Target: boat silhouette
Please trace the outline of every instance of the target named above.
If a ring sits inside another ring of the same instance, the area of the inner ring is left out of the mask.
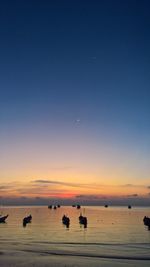
[[[79,217],[79,223],[83,225],[84,225],[85,229],[87,226],[87,217],[83,216],[82,217],[82,212]]]
[[[5,223],[6,218],[7,220],[8,214],[4,216],[1,216],[0,219],[0,223]]]
[[[26,224],[31,223],[32,219],[32,216],[30,215],[26,217],[24,217],[23,222],[23,226],[26,226]]]
[[[64,214],[62,218],[62,222],[65,226],[66,224],[67,229],[69,227],[70,223],[70,218],[65,215]]]
[[[146,216],[143,218],[144,225],[148,226],[149,228],[150,226],[150,218]]]

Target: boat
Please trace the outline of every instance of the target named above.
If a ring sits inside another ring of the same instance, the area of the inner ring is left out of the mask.
[[[62,219],[62,223],[68,227],[69,227],[70,221],[69,217],[68,217],[65,215],[63,215]]]
[[[3,216],[0,217],[0,223],[5,223],[5,221],[8,217],[8,213],[7,215]]]
[[[52,209],[56,210],[57,208],[57,206],[53,206],[55,207]]]
[[[83,214],[80,214],[79,219],[79,223],[84,225],[85,228],[87,225],[87,217],[83,216],[81,215]]]
[[[80,209],[82,207],[79,205],[77,205],[77,209]]]
[[[103,207],[108,208],[108,205],[107,204]]]
[[[26,217],[23,219],[23,226],[26,226],[27,223],[31,223],[32,219],[32,216],[30,215]]]
[[[52,209],[52,205],[49,205],[48,208],[51,209]]]
[[[57,208],[60,208],[60,204],[59,205],[58,203]]]
[[[128,205],[128,209],[131,209],[131,205]]]
[[[150,218],[146,216],[143,218],[144,225],[148,226],[149,228],[150,226]]]

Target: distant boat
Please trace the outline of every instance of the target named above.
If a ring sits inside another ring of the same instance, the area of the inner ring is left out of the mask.
[[[57,207],[60,208],[60,205],[58,203]]]
[[[103,207],[107,208],[109,206],[107,204]]]
[[[84,227],[87,227],[87,217],[82,216],[82,214],[80,214],[79,219],[79,223],[84,225]]]
[[[57,208],[57,206],[53,206],[55,207],[52,209],[56,210]]]
[[[0,223],[5,223],[6,218],[7,220],[8,214],[4,216],[1,216],[0,219]]]
[[[62,219],[62,223],[68,227],[69,227],[70,221],[69,217],[68,217],[65,215],[63,215]]]
[[[31,223],[32,219],[32,216],[30,215],[26,217],[23,219],[23,226],[26,226],[27,223]]]
[[[149,228],[150,226],[150,218],[146,216],[143,218],[144,225],[148,226]]]
[[[76,207],[77,206],[73,204],[72,207]]]
[[[51,209],[52,209],[52,205],[49,205],[48,208]]]
[[[77,209],[80,209],[82,207],[79,205],[77,205]]]
[[[128,205],[128,209],[131,209],[132,208],[131,205]]]

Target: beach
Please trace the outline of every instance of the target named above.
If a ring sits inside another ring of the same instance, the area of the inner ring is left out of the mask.
[[[70,267],[81,266],[85,267],[86,266],[88,267],[93,266],[95,267],[102,266],[106,267],[111,266],[113,267],[118,266],[122,267],[125,266],[143,266],[148,267],[150,263],[150,256],[148,260],[147,261],[144,257],[142,258],[137,259],[137,257],[129,259],[128,257],[124,258],[118,257],[104,256],[94,256],[74,255],[70,255],[68,252],[68,255],[63,254],[56,252],[55,256],[55,252],[39,251],[22,251],[19,250],[15,251],[7,251],[3,252],[3,251],[0,252],[1,266],[6,267],[15,266],[13,267],[26,266],[32,267],[35,266],[39,267],[42,266],[48,267],[49,266],[54,267],[58,266],[59,267]]]

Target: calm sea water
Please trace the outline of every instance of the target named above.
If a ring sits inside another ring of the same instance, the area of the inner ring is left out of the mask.
[[[149,262],[150,265],[150,232],[147,227],[143,225],[143,218],[145,215],[150,216],[150,208],[133,208],[130,210],[126,207],[110,207],[106,208],[102,207],[85,207],[78,210],[72,207],[61,207],[56,210],[51,210],[46,207],[0,207],[0,215],[10,214],[5,224],[0,224],[0,251],[8,251],[13,252],[20,251],[53,255],[65,255],[70,256],[115,259]],[[87,228],[85,228],[79,224],[78,216],[80,215],[80,212],[88,218],[88,223]],[[32,224],[29,224],[24,228],[22,224],[22,218],[32,213]],[[66,228],[62,223],[62,217],[64,213],[70,217],[70,227]]]

